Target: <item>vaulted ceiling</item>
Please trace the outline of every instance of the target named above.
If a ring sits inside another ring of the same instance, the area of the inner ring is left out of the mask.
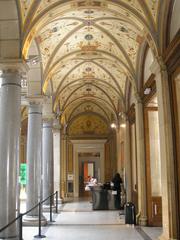
[[[109,121],[118,119],[118,113],[124,109],[125,94],[127,81],[130,81],[133,87],[136,88],[137,80],[137,69],[138,55],[141,44],[146,40],[152,47],[157,45],[157,41],[156,37],[158,22],[157,12],[161,1],[155,0],[85,0],[71,0],[67,1],[61,0],[20,0],[19,3],[21,8],[23,37],[23,52],[24,58],[27,58],[29,48],[33,39],[36,41],[39,51],[43,73],[42,86],[44,94],[53,96],[54,112],[58,109],[68,121],[76,114],[84,113],[88,111],[94,112],[101,115]]]

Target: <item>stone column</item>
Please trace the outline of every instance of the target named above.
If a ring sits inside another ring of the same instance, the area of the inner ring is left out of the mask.
[[[161,168],[161,174],[162,196],[162,206],[163,228],[163,235],[159,238],[165,240],[174,239],[174,240],[178,239],[178,230],[179,219],[176,201],[177,197],[175,179],[174,172],[175,174],[175,165],[173,149],[173,144],[172,115],[171,110],[169,90],[168,77],[166,67],[159,58],[159,61],[155,60],[151,66],[151,70],[155,75],[157,89],[158,107],[159,122],[160,144]]]
[[[43,199],[47,198],[48,197],[52,194],[53,194],[53,139],[52,124],[52,120],[43,120],[42,142],[42,153],[43,171]],[[49,205],[50,203],[50,199],[48,199],[45,203],[45,205]]]
[[[64,199],[66,196],[66,178],[67,172],[66,167],[67,163],[66,165],[67,158],[66,160],[67,154],[67,141],[66,137],[67,138],[66,134],[62,134],[62,129],[61,132],[62,136],[61,141],[61,154],[60,161],[61,159],[60,164],[60,182],[61,194],[60,194],[62,199]]]
[[[62,203],[62,199],[60,197],[60,191],[61,193],[60,184],[60,171],[61,167],[60,162],[61,162],[60,157],[60,151],[61,153],[60,145],[61,139],[60,130],[60,126],[59,121],[60,120],[56,119],[53,124],[53,147],[54,165],[54,191],[58,191],[59,201],[59,203]]]
[[[137,164],[138,184],[138,208],[140,216],[139,220],[139,224],[143,226],[147,225],[147,212],[146,193],[146,177],[145,158],[145,146],[144,127],[144,120],[143,109],[143,105],[139,96],[136,96],[135,108],[136,116],[136,125],[137,153]]]
[[[116,147],[117,154],[117,173],[118,171],[121,175],[122,177],[122,171],[121,173],[122,169],[121,154],[121,146],[120,148],[121,141],[120,132],[120,128],[118,128],[116,132],[116,140],[117,148]]]
[[[126,197],[127,201],[132,201],[132,181],[131,177],[132,173],[131,171],[131,167],[130,150],[131,152],[130,145],[130,128],[129,121],[127,118],[126,122],[125,133],[125,171],[126,187]]]
[[[26,209],[28,210],[30,209],[37,204],[42,198],[42,185],[41,181],[42,169],[41,159],[42,149],[42,107],[40,103],[30,103],[29,107],[28,118],[28,126],[27,147],[27,196]],[[25,223],[31,224],[35,225],[38,224],[38,208],[36,208],[36,209],[27,214],[27,215],[24,219]]]
[[[7,66],[7,69],[3,69],[1,76],[0,76],[2,83],[0,87],[1,91],[0,98],[0,229],[6,225],[11,221],[16,218],[16,214],[17,198],[17,177],[19,162],[20,131],[20,120],[21,90],[21,76],[18,70],[18,66],[13,68]],[[9,238],[16,239],[18,232],[15,224],[0,234],[0,239],[7,239]]]

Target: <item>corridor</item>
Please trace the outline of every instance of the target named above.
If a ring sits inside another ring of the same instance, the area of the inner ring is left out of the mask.
[[[76,240],[80,239],[91,240],[107,240],[111,239],[116,240],[147,240],[156,239],[161,233],[161,228],[156,227],[152,228],[148,227],[137,228],[133,226],[129,226],[124,224],[124,216],[119,216],[119,211],[92,211],[92,205],[88,199],[85,200],[81,199],[70,199],[59,208],[59,214],[54,216],[55,223],[50,224],[42,229],[42,234],[46,236],[46,239],[57,240]],[[38,229],[33,227],[24,227],[24,240],[32,240],[34,235],[37,235]],[[49,217],[47,213],[44,214],[47,218]]]
[[[23,217],[19,213],[28,210],[23,219],[27,226],[23,228],[24,240],[32,239],[38,232],[36,225],[41,207],[37,207],[41,200],[49,207],[52,196],[56,195],[56,201],[63,202],[58,215],[54,215],[54,223],[43,228],[43,232],[48,239],[72,240],[76,239],[107,240],[180,240],[180,38],[180,0],[0,0],[0,239],[22,240],[19,224],[9,224]],[[135,210],[137,227],[125,226],[123,216],[119,217],[119,212],[112,209],[120,209],[126,202],[131,202]],[[84,201],[81,197],[88,197],[92,191],[95,196],[102,196],[100,212],[93,202],[93,211],[89,200]],[[21,199],[24,199],[23,211],[20,205]],[[49,219],[48,212],[43,215]]]

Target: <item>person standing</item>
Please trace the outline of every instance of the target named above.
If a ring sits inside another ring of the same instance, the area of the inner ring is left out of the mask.
[[[112,180],[113,186],[113,190],[117,192],[115,199],[115,205],[116,209],[120,209],[121,204],[120,203],[121,186],[122,182],[122,178],[121,178],[119,173],[116,173]]]

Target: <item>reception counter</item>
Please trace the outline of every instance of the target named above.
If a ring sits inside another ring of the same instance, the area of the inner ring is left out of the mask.
[[[117,191],[109,190],[101,188],[97,188],[93,187],[91,188],[92,194],[92,206],[93,210],[113,210],[120,209],[120,198],[117,194]]]

